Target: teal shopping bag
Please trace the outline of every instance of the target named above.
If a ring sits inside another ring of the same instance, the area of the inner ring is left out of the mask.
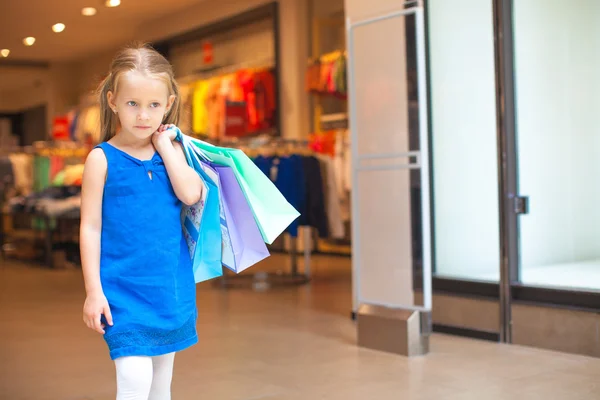
[[[188,164],[198,173],[205,185],[202,197],[199,202],[191,206],[182,206],[181,219],[182,227],[192,261],[195,281],[197,283],[221,276],[223,271],[221,261],[221,239],[220,206],[218,187],[203,169],[200,158],[191,144],[183,139],[182,143]]]
[[[270,244],[301,214],[289,203],[272,182],[254,163],[247,155],[240,150],[215,146],[197,139],[189,138],[190,142],[201,150],[204,155],[216,164],[228,166],[233,170],[243,192],[250,206],[264,241]]]

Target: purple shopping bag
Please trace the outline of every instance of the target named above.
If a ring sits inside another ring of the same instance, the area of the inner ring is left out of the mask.
[[[238,273],[266,258],[270,255],[254,217],[253,213],[233,171],[227,166],[223,166],[212,163],[210,165],[217,170],[220,179],[222,199],[230,237],[235,260],[234,265],[228,268],[237,273]]]

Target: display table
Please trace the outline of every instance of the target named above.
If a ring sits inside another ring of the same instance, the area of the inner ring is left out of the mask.
[[[12,241],[30,241],[43,250],[43,263],[49,268],[55,268],[53,253],[58,246],[65,245],[78,246],[79,240],[79,228],[80,216],[79,210],[58,216],[50,216],[45,214],[33,212],[11,212],[3,211],[1,220],[0,233],[0,250],[5,258],[5,245]]]

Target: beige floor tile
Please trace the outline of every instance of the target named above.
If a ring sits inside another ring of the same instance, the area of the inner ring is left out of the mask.
[[[596,382],[600,372],[600,360],[517,346],[509,346],[442,335],[432,335],[432,354],[411,359],[356,347],[355,324],[348,318],[351,307],[350,265],[348,259],[336,257],[314,257],[313,270],[317,273],[311,284],[301,287],[273,288],[265,293],[245,289],[221,290],[208,283],[198,286],[200,344],[177,355],[173,385],[173,400],[358,400],[373,399],[432,400],[564,399],[577,400],[600,398],[600,390]],[[86,328],[81,321],[81,309],[84,298],[80,271],[53,271],[0,261],[0,371],[0,400],[114,400],[114,368],[101,337]],[[286,269],[287,258],[275,255],[256,268],[272,271]]]

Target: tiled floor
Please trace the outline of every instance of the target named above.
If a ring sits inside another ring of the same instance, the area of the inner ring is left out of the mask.
[[[239,290],[221,291],[204,284],[198,288],[200,344],[176,356],[173,400],[263,400],[442,399],[446,400],[495,399],[600,399],[600,360],[531,349],[436,335],[432,339],[432,354],[414,360],[355,347],[355,326],[348,316],[351,302],[348,260],[341,258],[315,258],[312,269],[316,274],[313,285],[258,292]],[[80,319],[83,298],[80,270],[52,271],[0,261],[0,400],[114,400],[114,371],[101,338],[85,327]],[[264,267],[276,269],[287,260],[274,255]]]

